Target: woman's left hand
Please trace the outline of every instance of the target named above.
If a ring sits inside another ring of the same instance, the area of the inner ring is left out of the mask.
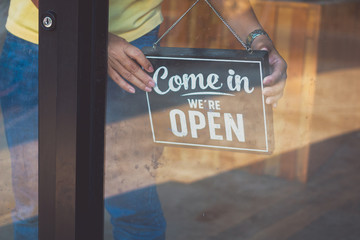
[[[265,50],[269,52],[270,76],[265,77],[263,82],[264,84],[263,94],[266,98],[266,104],[271,104],[276,108],[278,100],[283,96],[283,94],[286,82],[287,75],[286,70],[287,72],[287,65],[284,59],[283,59],[275,48],[271,40],[265,35],[261,35],[254,39],[252,46],[253,50]]]

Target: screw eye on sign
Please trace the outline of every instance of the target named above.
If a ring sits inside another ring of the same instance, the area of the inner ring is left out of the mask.
[[[147,93],[147,101],[154,142],[158,143],[175,145],[266,153],[271,153],[273,149],[272,108],[265,104],[265,100],[262,94],[263,84],[263,79],[268,73],[268,56],[266,51],[255,51],[251,54],[243,50],[229,50],[149,47],[142,50],[153,65],[155,70],[152,74],[156,84],[152,92]]]

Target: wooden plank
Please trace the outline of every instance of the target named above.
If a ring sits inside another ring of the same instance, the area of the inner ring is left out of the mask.
[[[300,138],[304,141],[301,143],[303,147],[298,151],[297,162],[297,170],[296,174],[298,180],[305,182],[307,179],[309,155],[311,127],[311,121],[313,113],[315,90],[315,84],[317,72],[318,46],[318,41],[320,26],[321,7],[316,5],[308,11],[308,18],[306,31],[305,50],[305,63],[303,72],[301,98],[302,99],[300,108],[301,112],[299,125],[302,127]]]
[[[159,32],[160,36],[168,29],[173,25],[182,14],[186,12],[190,5],[189,1],[185,2],[187,3],[176,1],[164,1],[162,8],[164,19],[164,21],[161,27]],[[174,47],[187,47],[189,36],[188,34],[183,34],[188,32],[189,16],[187,16],[160,42],[161,46]]]
[[[323,10],[321,28],[319,51],[319,56],[322,60],[319,64],[319,71],[336,70],[334,69],[356,67],[359,65],[358,61],[358,57],[360,54],[360,45],[358,44],[360,41],[360,26],[358,17],[360,14],[360,2],[351,2],[349,3],[342,3],[323,5],[321,10]],[[351,54],[349,54],[348,46],[351,46]]]
[[[292,15],[292,28],[290,42],[290,49],[288,69],[289,83],[292,83],[287,86],[287,92],[290,94],[298,94],[301,90],[302,78],[305,64],[304,60],[305,56],[305,52],[304,50],[306,46],[305,44],[306,24],[308,16],[308,10],[300,8],[295,10]]]

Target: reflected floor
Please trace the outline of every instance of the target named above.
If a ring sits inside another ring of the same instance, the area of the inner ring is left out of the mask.
[[[244,169],[235,169],[222,174],[188,184],[176,182],[169,182],[158,185],[158,189],[168,223],[167,239],[175,240],[192,239],[214,239],[225,240],[240,239],[279,240],[283,239],[296,240],[320,240],[357,239],[360,235],[360,194],[358,190],[360,163],[358,159],[360,152],[358,144],[360,137],[360,132],[358,131],[313,144],[311,157],[316,157],[318,151],[330,145],[338,145],[326,162],[313,173],[306,184],[269,176],[262,176],[251,174]],[[11,231],[11,225],[3,225],[0,229],[0,239],[12,240]],[[107,239],[111,239],[111,228],[107,222],[106,233]]]
[[[307,184],[303,184],[269,176],[260,176],[248,173],[245,169],[237,169],[209,178],[189,184],[173,182],[160,185],[159,190],[168,224],[168,239],[176,240],[185,239],[217,239],[221,240],[242,239],[276,240],[285,239],[298,240],[307,239],[320,240],[357,239],[360,235],[360,229],[356,226],[360,225],[360,194],[358,190],[360,163],[357,158],[360,153],[358,145],[360,138],[360,132],[355,132],[312,145],[314,153],[328,144],[340,143],[337,148],[327,160],[309,179]]]

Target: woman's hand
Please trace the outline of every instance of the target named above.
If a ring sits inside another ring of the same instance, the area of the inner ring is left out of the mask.
[[[133,85],[145,91],[150,92],[155,85],[155,83],[153,80],[146,72],[150,73],[154,71],[154,70],[151,64],[142,52],[141,50],[127,42],[126,40],[113,34],[109,33],[108,46],[108,73],[111,78],[122,88],[126,91],[131,93],[135,93],[135,89]]]
[[[270,75],[264,78],[264,86],[263,93],[266,98],[266,103],[271,104],[276,108],[278,100],[282,97],[285,86],[287,75],[286,70],[287,72],[287,65],[284,59],[280,56],[278,52],[273,45],[272,41],[265,35],[261,35],[254,39],[252,46],[253,50],[265,50],[269,52]]]

